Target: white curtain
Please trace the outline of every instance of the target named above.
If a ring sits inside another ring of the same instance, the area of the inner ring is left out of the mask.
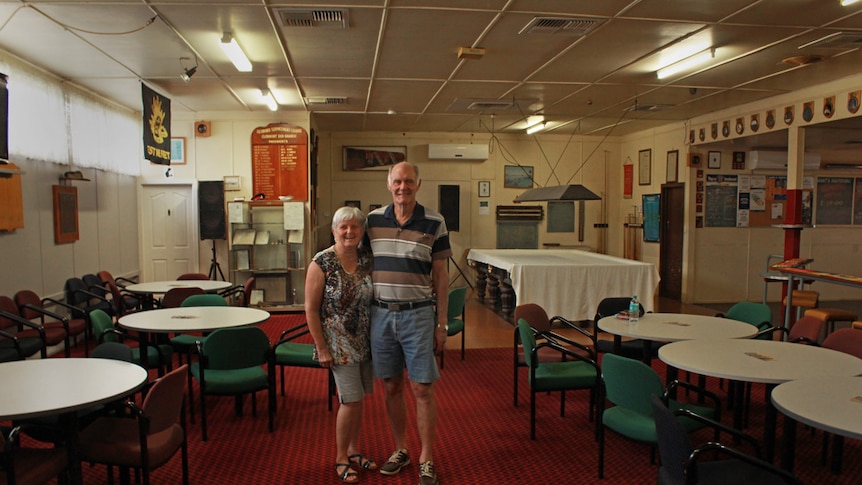
[[[37,160],[83,168],[93,168],[126,175],[140,176],[140,160],[142,156],[140,114],[119,108],[66,84],[43,72],[0,53],[0,71],[8,76],[9,102],[9,142],[10,160],[21,159]]]

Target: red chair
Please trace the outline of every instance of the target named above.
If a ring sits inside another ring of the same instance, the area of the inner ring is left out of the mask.
[[[823,322],[822,320],[811,316],[803,316],[793,324],[790,331],[783,327],[774,327],[766,331],[765,334],[771,334],[777,332],[787,333],[787,342],[808,344],[813,345],[817,345]]]
[[[0,296],[0,338],[0,362],[6,362],[16,360],[23,360],[39,353],[42,359],[47,357],[47,349],[46,330],[40,326],[19,316],[15,303],[10,297]],[[62,341],[64,332],[60,332],[58,338]]]
[[[184,273],[177,278],[177,280],[209,280],[209,276],[205,274],[199,273]]]
[[[18,309],[18,314],[25,319],[31,321],[38,319],[41,326],[46,329],[46,337],[50,345],[55,345],[58,333],[53,338],[48,338],[48,329],[62,330],[66,357],[71,357],[70,337],[87,336],[88,322],[84,317],[74,317],[76,313],[80,314],[80,310],[73,306],[51,298],[41,298],[34,292],[30,290],[21,290],[15,294],[14,299]],[[62,308],[70,312],[72,316],[68,317],[46,309],[46,303]],[[84,338],[85,356],[89,354],[88,338]],[[46,321],[46,317],[50,319]]]
[[[828,335],[822,344],[823,347],[849,354],[862,359],[862,333],[858,330],[850,328],[844,328],[836,330]]]

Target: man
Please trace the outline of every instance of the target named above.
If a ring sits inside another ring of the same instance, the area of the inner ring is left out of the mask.
[[[416,195],[421,185],[418,167],[408,162],[402,162],[390,167],[387,184],[394,203],[368,213],[366,234],[374,256],[373,273],[374,298],[372,302],[371,327],[372,355],[376,377],[384,379],[386,409],[396,450],[380,468],[381,474],[394,475],[410,462],[406,440],[406,406],[404,394],[404,373],[406,369],[416,402],[417,426],[421,443],[419,462],[420,485],[434,485],[438,483],[433,461],[433,450],[437,421],[437,409],[433,384],[440,377],[434,353],[443,349],[447,335],[448,282],[447,260],[451,253],[445,221],[440,214],[417,203]]]

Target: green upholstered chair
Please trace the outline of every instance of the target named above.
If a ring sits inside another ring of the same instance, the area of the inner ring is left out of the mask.
[[[605,428],[610,429],[629,439],[653,445],[657,444],[656,428],[651,403],[651,396],[666,396],[677,386],[695,389],[712,399],[716,407],[708,407],[679,402],[673,399],[669,400],[669,407],[673,409],[689,409],[700,415],[717,419],[720,415],[720,406],[717,396],[697,387],[681,381],[674,381],[666,389],[657,373],[650,367],[639,360],[608,353],[602,357],[601,366],[604,380],[605,396],[614,406],[604,410],[604,399],[600,398],[599,439],[599,459],[598,472],[599,478],[604,478]],[[704,427],[700,423],[690,420],[682,422],[689,432]],[[654,447],[651,456],[654,462]]]
[[[212,306],[228,306],[227,301],[222,296],[215,294],[204,293],[202,289],[199,293],[193,289],[201,290],[198,288],[194,288],[180,301],[179,307]],[[177,352],[181,364],[181,355],[185,353],[188,355],[197,341],[205,340],[206,336],[193,334],[180,334],[173,336],[170,340],[170,345],[173,350]]]
[[[235,396],[235,410],[238,417],[242,412],[242,398],[246,393],[252,396],[252,413],[256,416],[256,392],[266,389],[268,397],[269,432],[273,431],[273,424],[275,409],[275,394],[274,371],[270,341],[265,332],[257,326],[240,327],[219,329],[213,332],[204,340],[196,342],[194,350],[199,356],[198,360],[190,364],[189,389],[190,414],[194,421],[194,402],[192,378],[196,379],[200,386],[200,401],[202,436],[203,441],[207,441],[206,404],[206,397],[212,395]]]
[[[658,485],[682,485],[700,483],[712,483],[801,484],[802,482],[789,473],[759,458],[759,445],[753,437],[715,421],[697,415],[688,410],[671,411],[658,396],[652,396],[651,403],[658,441],[658,447],[661,460],[657,481]],[[683,420],[694,420],[719,432],[723,432],[732,436],[739,442],[746,441],[755,451],[755,457],[724,445],[716,440],[694,448]],[[715,454],[730,459],[715,459]],[[710,457],[706,460],[699,460],[705,455]]]
[[[561,405],[560,412],[561,416],[565,416],[565,391],[590,389],[589,405],[591,421],[593,419],[596,397],[601,387],[601,371],[597,363],[592,359],[579,354],[561,346],[556,342],[548,340],[541,343],[537,343],[534,331],[526,320],[522,318],[518,320],[518,328],[529,373],[529,382],[531,393],[530,426],[530,438],[535,440],[536,402],[536,394],[540,392],[561,391]],[[538,350],[544,347],[551,347],[572,360],[567,360],[556,362],[540,362],[538,358]],[[570,342],[584,351],[590,351],[586,346]]]
[[[131,340],[140,343],[140,338],[123,332],[114,326],[112,317],[102,310],[97,309],[90,312],[90,320],[93,327],[93,331],[98,343],[113,342],[122,343],[126,340]],[[162,345],[147,345],[147,357],[148,367],[159,369],[161,374],[163,368],[170,370],[172,366],[171,362],[172,350],[169,345],[164,344]],[[141,356],[140,347],[131,347],[132,357],[132,362],[143,366]]]
[[[734,304],[727,312],[724,317],[748,323],[758,328],[758,334],[755,338],[764,339],[772,339],[770,331],[772,327],[772,312],[768,305],[760,303],[750,302],[745,301]]]
[[[447,338],[460,334],[461,336],[461,360],[465,359],[465,307],[467,287],[460,287],[449,290],[448,297],[448,307]],[[440,355],[440,367],[444,369],[444,357],[445,353],[441,350]]]
[[[295,341],[301,337],[309,333],[306,322],[287,329],[282,332],[278,341],[273,347],[273,353],[274,365],[279,366],[281,386],[281,395],[285,396],[285,367],[296,367],[322,369],[327,371],[327,399],[328,411],[333,409],[332,399],[336,393],[335,381],[330,371],[320,366],[317,360],[313,359],[314,348],[313,344]]]

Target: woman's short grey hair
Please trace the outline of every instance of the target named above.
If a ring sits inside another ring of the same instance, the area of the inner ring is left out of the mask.
[[[338,225],[344,221],[355,220],[364,228],[366,219],[365,214],[358,208],[350,206],[345,206],[338,209],[333,216],[331,228],[335,230]]]

